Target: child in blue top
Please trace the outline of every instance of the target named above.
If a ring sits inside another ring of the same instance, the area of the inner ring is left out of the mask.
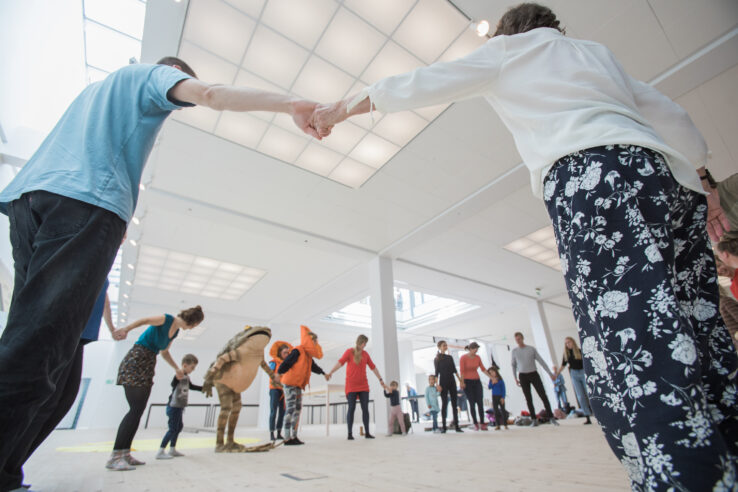
[[[554,383],[554,389],[557,399],[558,407],[565,412],[569,405],[568,400],[566,395],[566,391],[565,382],[562,374],[558,373],[558,375],[553,379]],[[553,368],[554,374],[557,374],[557,369],[558,369],[555,365]]]
[[[438,402],[439,395],[436,386],[436,375],[429,375],[428,379],[429,385],[425,391],[425,400],[433,421],[433,433],[439,433],[440,431],[438,427],[437,418],[440,408]]]
[[[505,402],[506,390],[504,381],[496,367],[490,367],[488,370],[488,374],[490,378],[488,385],[492,392],[492,400],[496,426],[494,430],[500,430],[500,424],[503,423],[506,429],[508,429],[507,418],[507,412],[505,408]]]

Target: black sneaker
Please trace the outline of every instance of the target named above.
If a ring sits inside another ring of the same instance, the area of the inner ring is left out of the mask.
[[[301,445],[305,444],[305,443],[301,441],[296,437],[293,438],[293,439],[297,445]]]
[[[365,436],[366,439],[373,439],[376,438],[372,435],[368,433],[366,433]]]
[[[300,444],[295,437],[287,440],[283,443],[285,446],[296,445]]]
[[[441,429],[440,432],[441,433],[446,433],[447,431],[447,430],[445,427]]]
[[[464,432],[461,428],[457,426],[456,428],[455,426],[455,432],[459,433],[463,433]]]
[[[347,438],[349,440],[354,440],[354,438],[352,434],[349,434]]]

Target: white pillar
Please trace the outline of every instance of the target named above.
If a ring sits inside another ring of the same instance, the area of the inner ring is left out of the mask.
[[[531,345],[535,346],[538,352],[548,365],[549,371],[553,367],[556,357],[553,348],[553,343],[544,309],[543,301],[536,301],[529,304],[529,317],[534,340]],[[553,382],[545,371],[541,369],[539,372],[543,381],[550,404],[552,409],[557,408],[556,399]]]
[[[395,311],[395,304],[393,280],[392,260],[388,258],[378,257],[369,262],[369,279],[372,320],[372,357],[387,385],[392,380],[400,381],[400,369]],[[376,378],[370,378],[371,393],[375,403],[375,433],[386,433],[389,404],[388,400],[384,396]]]

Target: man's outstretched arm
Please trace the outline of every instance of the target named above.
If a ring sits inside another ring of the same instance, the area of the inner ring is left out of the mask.
[[[300,99],[287,95],[249,88],[224,85],[210,85],[195,79],[186,79],[177,84],[170,92],[171,97],[180,101],[210,108],[219,111],[227,110],[240,112],[255,111],[267,111],[287,113],[291,115],[296,125],[304,132],[320,140],[321,137],[312,125],[312,115],[317,103]]]

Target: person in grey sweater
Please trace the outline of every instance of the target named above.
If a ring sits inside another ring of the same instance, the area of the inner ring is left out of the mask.
[[[559,425],[554,416],[541,379],[536,368],[536,361],[538,361],[548,374],[553,378],[553,374],[543,359],[534,347],[526,345],[522,333],[516,331],[515,338],[518,347],[514,348],[512,352],[512,369],[516,384],[522,388],[531,417],[531,426],[537,426],[538,423],[535,410],[532,399],[531,389],[531,385],[534,387],[538,395],[543,402],[547,415],[553,425]]]

